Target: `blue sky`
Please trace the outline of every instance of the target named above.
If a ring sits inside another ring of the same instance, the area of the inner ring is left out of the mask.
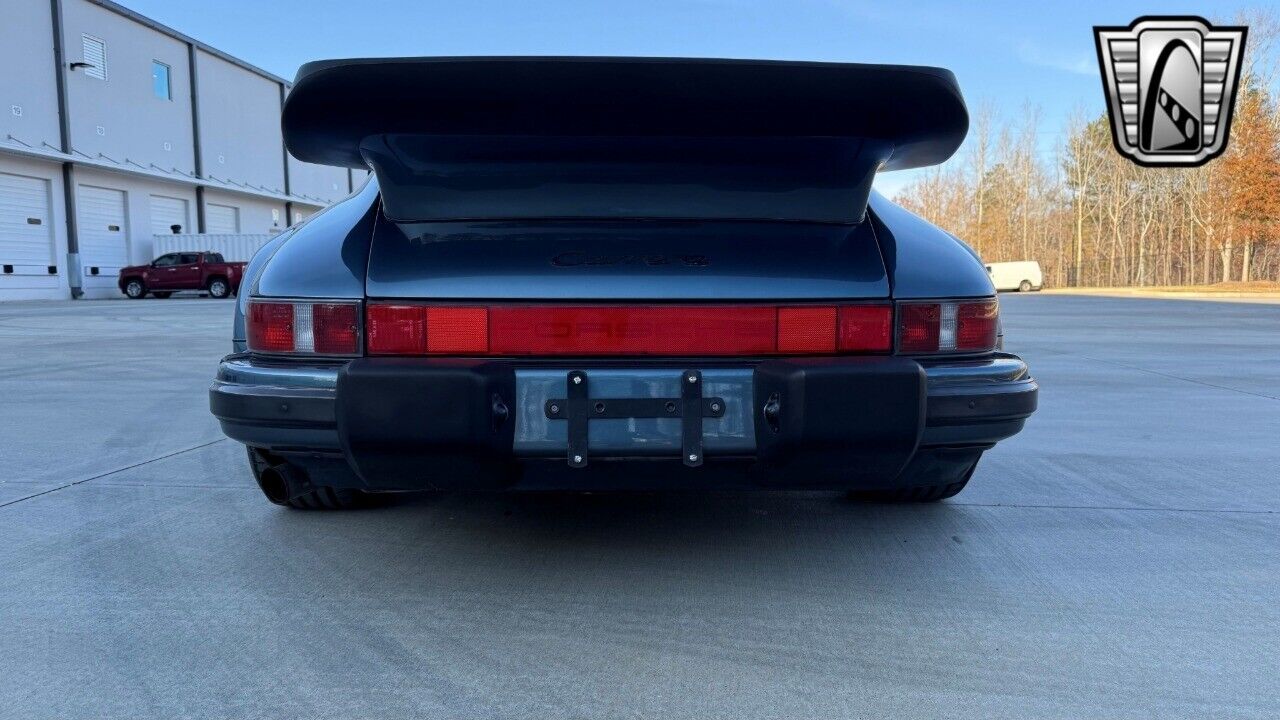
[[[1041,109],[1040,149],[1049,157],[1069,116],[1077,107],[1092,115],[1104,110],[1091,28],[1094,24],[1123,25],[1143,14],[1199,14],[1215,22],[1227,22],[1245,2],[1140,2],[1125,0],[998,0],[990,2],[815,0],[457,0],[388,0],[384,2],[345,0],[121,0],[128,7],[263,68],[291,79],[302,62],[330,57],[442,55],[638,55],[790,59],[939,65],[955,71],[971,108],[988,101],[1003,118],[1017,119],[1028,101]],[[892,194],[910,175],[892,172],[877,181],[881,189]]]

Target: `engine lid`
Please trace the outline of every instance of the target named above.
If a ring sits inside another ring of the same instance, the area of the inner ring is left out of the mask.
[[[605,301],[636,300],[785,300],[889,298],[887,271],[869,223],[851,226],[832,224],[671,221],[631,222],[550,221],[531,223],[395,223],[382,218],[376,227],[369,259],[366,292],[369,298],[414,298],[454,300]]]

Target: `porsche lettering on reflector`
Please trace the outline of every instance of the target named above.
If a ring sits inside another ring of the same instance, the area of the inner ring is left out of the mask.
[[[1094,32],[1111,121],[1114,142],[1118,151],[1143,166],[1198,166],[1220,155],[1226,148],[1247,27],[1214,27],[1199,17],[1143,17],[1127,27],[1094,27]]]

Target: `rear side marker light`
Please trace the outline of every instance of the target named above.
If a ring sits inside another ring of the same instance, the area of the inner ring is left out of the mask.
[[[499,305],[484,307],[443,306],[373,303],[366,306],[367,349],[370,355],[569,356],[712,356],[827,355],[839,353],[889,352],[892,340],[892,307],[886,304],[837,306],[687,305],[609,306]]]
[[[360,354],[359,312],[357,303],[349,302],[269,301],[250,300],[246,317],[248,349],[255,352],[282,354],[346,356]]]
[[[899,306],[899,351],[906,354],[919,353],[986,352],[995,350],[998,330],[998,302],[993,299],[969,302],[905,303]]]

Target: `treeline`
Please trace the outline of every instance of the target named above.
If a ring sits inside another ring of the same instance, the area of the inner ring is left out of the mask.
[[[1035,108],[1025,108],[1018,121],[999,122],[988,105],[975,112],[964,156],[928,173],[898,194],[897,201],[970,242],[986,261],[1038,260],[1049,286],[1181,285],[1256,280],[1280,281],[1280,114],[1274,94],[1276,65],[1271,50],[1277,24],[1271,14],[1246,19],[1250,29],[1244,73],[1237,93],[1228,149],[1223,156],[1199,168],[1141,168],[1119,154],[1113,145],[1108,116],[1075,119],[1053,155],[1046,160],[1038,151],[1039,116]]]

